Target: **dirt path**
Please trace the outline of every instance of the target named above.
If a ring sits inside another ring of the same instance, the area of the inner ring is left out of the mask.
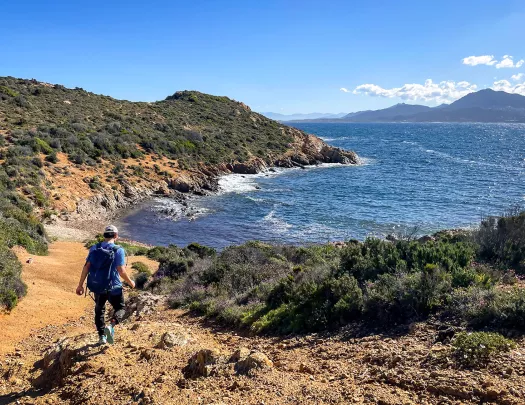
[[[28,337],[35,331],[45,326],[54,325],[61,325],[84,315],[87,308],[92,307],[93,301],[88,297],[78,297],[75,292],[79,276],[87,254],[87,250],[81,242],[54,242],[50,247],[48,256],[36,256],[28,254],[24,249],[18,248],[14,250],[23,265],[22,277],[28,288],[28,293],[11,313],[0,315],[0,327],[2,339],[0,339],[0,356],[14,350],[19,342]],[[147,258],[137,256],[128,259],[128,265],[140,260],[153,269],[155,263]],[[30,264],[25,263],[30,256],[34,261]]]
[[[84,312],[91,300],[78,297],[75,293],[75,289],[83,262],[86,256],[86,250],[80,243],[64,242],[56,242],[50,246],[49,256],[34,256],[29,254],[23,249],[16,249],[15,253],[23,264],[22,278],[28,287],[28,293],[11,313],[0,316],[0,330],[2,330],[2,338],[0,342],[0,356],[13,350],[18,342],[30,335],[32,331],[48,325],[58,325],[81,316]],[[30,256],[34,259],[30,265],[25,262]]]

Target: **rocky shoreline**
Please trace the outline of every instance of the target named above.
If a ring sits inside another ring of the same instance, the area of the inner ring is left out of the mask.
[[[219,177],[231,174],[256,174],[276,168],[302,168],[327,163],[336,163],[348,165],[356,165],[360,163],[359,158],[355,152],[343,150],[329,145],[313,135],[308,135],[292,128],[288,128],[293,134],[295,141],[286,153],[277,157],[269,156],[265,159],[257,157],[247,162],[235,162],[210,166],[202,165],[197,169],[187,170],[167,180],[155,181],[140,185],[134,184],[128,181],[122,181],[120,189],[104,190],[104,192],[79,201],[76,205],[76,210],[58,215],[54,215],[46,221],[46,225],[59,229],[63,228],[80,230],[84,232],[95,233],[105,222],[113,220],[121,215],[122,211],[150,198],[163,197],[172,199],[179,203],[182,211],[181,215],[185,215],[189,208],[188,198],[194,195],[200,196],[213,194],[219,192]]]

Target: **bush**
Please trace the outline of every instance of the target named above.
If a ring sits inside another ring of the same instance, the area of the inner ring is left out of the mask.
[[[474,234],[474,239],[479,246],[479,255],[481,259],[488,261],[501,266],[510,266],[521,272],[525,272],[525,212],[519,212],[516,210],[512,210],[501,217],[490,217],[483,220],[478,229]]]
[[[422,271],[428,264],[436,265],[448,272],[453,272],[469,266],[475,256],[475,247],[471,244],[462,242],[452,243],[443,241],[420,243],[416,241],[398,241],[394,243],[373,238],[367,238],[363,243],[357,242],[349,243],[343,250],[341,257],[341,271],[353,275],[358,281],[363,282],[370,280],[375,280],[382,274],[400,272],[409,273]]]
[[[484,365],[488,362],[493,355],[508,351],[515,347],[515,343],[508,339],[497,333],[479,332],[468,333],[463,331],[462,333],[457,334],[453,342],[454,354],[458,362],[462,365],[470,367],[476,367]]]
[[[141,262],[134,262],[132,265],[132,269],[133,269],[139,273],[144,273],[151,277],[152,273],[148,266],[145,263]]]
[[[445,302],[447,294],[451,292],[451,276],[435,265],[427,265],[420,273],[408,273],[386,274],[379,276],[378,280],[366,286],[365,315],[369,320],[378,321],[383,324],[388,324],[408,321],[415,318],[421,318],[437,311]]]
[[[47,155],[45,159],[46,161],[54,164],[58,163],[58,157],[56,153],[57,152],[52,152],[51,154]]]
[[[26,294],[27,288],[21,279],[21,274],[22,266],[14,254],[8,249],[4,246],[0,247],[0,308],[4,308],[9,311],[15,307],[19,299]]]
[[[201,258],[207,257],[211,257],[216,255],[216,250],[212,248],[198,244],[199,243],[190,243],[186,248],[187,250],[196,254]]]
[[[136,287],[138,289],[144,289],[145,286],[149,280],[151,276],[151,275],[145,272],[139,272],[134,281],[135,281]]]
[[[525,290],[517,287],[511,290],[485,289],[477,287],[472,287],[468,289],[458,290],[453,293],[448,308],[450,313],[466,321],[472,326],[478,328],[490,328],[497,329],[501,328],[518,330],[525,333]]]

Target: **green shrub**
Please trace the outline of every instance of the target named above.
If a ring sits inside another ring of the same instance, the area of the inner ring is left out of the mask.
[[[211,257],[216,255],[216,250],[212,248],[198,244],[199,243],[191,243],[185,248],[191,252],[195,253],[198,257],[202,258],[207,257]]]
[[[22,267],[13,252],[12,252],[4,245],[0,247],[0,308],[4,307],[7,311],[13,309],[16,305],[19,299],[26,294],[27,288],[21,279],[21,273]]]
[[[443,306],[451,289],[451,276],[435,265],[426,265],[423,271],[416,273],[383,274],[374,283],[369,283],[366,290],[365,307],[365,315],[369,320],[378,321],[384,324],[388,324],[408,321],[415,318],[420,318],[435,312]]]
[[[37,148],[38,151],[47,155],[54,153],[54,151],[49,144],[45,141],[37,137],[36,136],[35,141]]]
[[[483,220],[474,235],[474,239],[479,246],[479,256],[484,260],[503,266],[510,266],[521,272],[525,272],[525,212],[519,212],[513,210],[500,217],[490,217]]]
[[[496,329],[501,328],[518,330],[525,333],[525,290],[520,288],[515,288],[511,290],[487,289],[476,287],[472,287],[468,289],[461,289],[453,292],[447,311],[457,317],[463,319],[473,327],[478,328],[491,328]]]
[[[152,273],[148,266],[145,263],[141,262],[134,262],[132,265],[132,269],[133,269],[139,273],[144,273],[151,277]]]
[[[57,152],[52,152],[51,154],[47,155],[45,159],[46,161],[54,164],[58,163],[58,157],[56,153]]]
[[[145,286],[149,280],[151,276],[151,275],[145,272],[138,272],[140,273],[136,276],[134,282],[135,280],[136,288],[139,289],[144,289]]]
[[[497,333],[479,332],[468,333],[466,332],[461,332],[454,338],[453,342],[454,354],[458,362],[462,365],[470,367],[478,367],[486,364],[493,355],[511,350],[515,347],[515,343],[508,339]]]

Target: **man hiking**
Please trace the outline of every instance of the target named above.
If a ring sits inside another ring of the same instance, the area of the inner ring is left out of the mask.
[[[123,248],[115,244],[118,237],[118,229],[112,225],[108,225],[104,231],[104,241],[96,244],[91,247],[82,272],[76,292],[79,295],[84,294],[84,282],[87,277],[87,288],[94,293],[95,307],[95,323],[99,337],[99,344],[114,343],[114,326],[120,322],[125,312],[125,305],[122,284],[120,277],[132,288],[136,287],[134,281],[130,279],[126,271],[125,256],[125,252]],[[114,314],[108,326],[105,325],[105,307],[107,300],[111,304],[114,310]]]

